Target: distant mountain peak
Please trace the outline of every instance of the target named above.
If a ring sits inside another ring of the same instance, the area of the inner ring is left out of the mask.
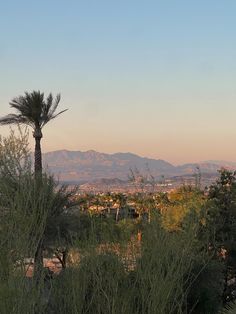
[[[94,150],[80,151],[72,151],[64,149],[45,153],[43,156],[44,166],[52,172],[59,176],[62,181],[89,181],[103,179],[108,179],[117,178],[125,181],[130,173],[130,169],[138,169],[141,174],[147,174],[147,172],[155,177],[163,175],[167,177],[171,176],[191,174],[196,173],[196,167],[198,167],[202,173],[217,173],[217,170],[224,166],[230,169],[236,169],[236,163],[232,162],[216,161],[210,161],[195,163],[191,163],[178,166],[174,166],[170,163],[164,160],[145,157],[141,157],[130,152],[120,152],[111,154],[98,152]]]

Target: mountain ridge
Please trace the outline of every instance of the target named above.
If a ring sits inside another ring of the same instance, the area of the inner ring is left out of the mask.
[[[60,180],[67,181],[92,181],[98,179],[106,179],[117,178],[123,180],[127,179],[131,169],[137,169],[142,173],[148,173],[156,177],[162,176],[163,175],[167,177],[174,176],[192,174],[196,173],[198,166],[202,173],[216,173],[222,166],[232,170],[236,169],[236,162],[211,160],[192,163],[186,163],[182,165],[175,166],[165,160],[139,156],[139,155],[128,152],[120,152],[111,154],[98,152],[94,150],[80,151],[74,151],[63,149],[44,153],[43,155],[44,167],[54,174],[58,176]]]

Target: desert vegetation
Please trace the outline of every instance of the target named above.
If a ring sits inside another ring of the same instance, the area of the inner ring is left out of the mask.
[[[60,99],[58,95],[54,103],[51,95],[44,101],[44,95],[38,91],[15,99],[11,104],[18,111],[18,115],[10,115],[0,120],[2,124],[16,122],[33,126],[36,144],[34,170],[28,145],[28,131],[22,128],[6,137],[0,137],[0,313],[6,314],[37,313],[81,313],[142,314],[233,313],[236,287],[236,173],[221,169],[217,181],[209,187],[202,190],[198,181],[196,186],[184,186],[169,193],[142,192],[143,177],[136,180],[133,172],[132,178],[139,187],[138,192],[131,195],[117,193],[77,195],[77,189],[62,185],[52,176],[42,170],[40,141],[42,136],[41,128],[50,120],[56,117],[55,111]],[[43,262],[47,260],[58,260],[57,269],[52,269]]]

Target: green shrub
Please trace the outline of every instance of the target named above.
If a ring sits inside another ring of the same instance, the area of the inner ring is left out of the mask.
[[[53,313],[71,313],[75,314],[86,313],[91,314],[122,313],[121,304],[122,298],[122,284],[124,281],[125,276],[124,267],[116,255],[106,253],[97,255],[97,254],[84,257],[78,267],[65,270],[55,281],[53,284],[52,296],[50,306],[50,310]]]

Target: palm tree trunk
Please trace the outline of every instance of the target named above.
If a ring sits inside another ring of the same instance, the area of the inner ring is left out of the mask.
[[[40,184],[42,184],[42,161],[41,142],[42,134],[41,129],[35,129],[33,136],[34,136],[35,140],[35,150],[34,155],[35,159],[34,161],[35,179],[40,189]],[[41,240],[40,238],[40,240],[36,248],[34,259],[34,275],[37,281],[39,281],[42,273],[43,265],[43,235]]]
[[[34,158],[35,156],[34,165],[35,175],[42,175],[42,160],[41,143],[41,138],[43,137],[35,137],[35,147]]]

